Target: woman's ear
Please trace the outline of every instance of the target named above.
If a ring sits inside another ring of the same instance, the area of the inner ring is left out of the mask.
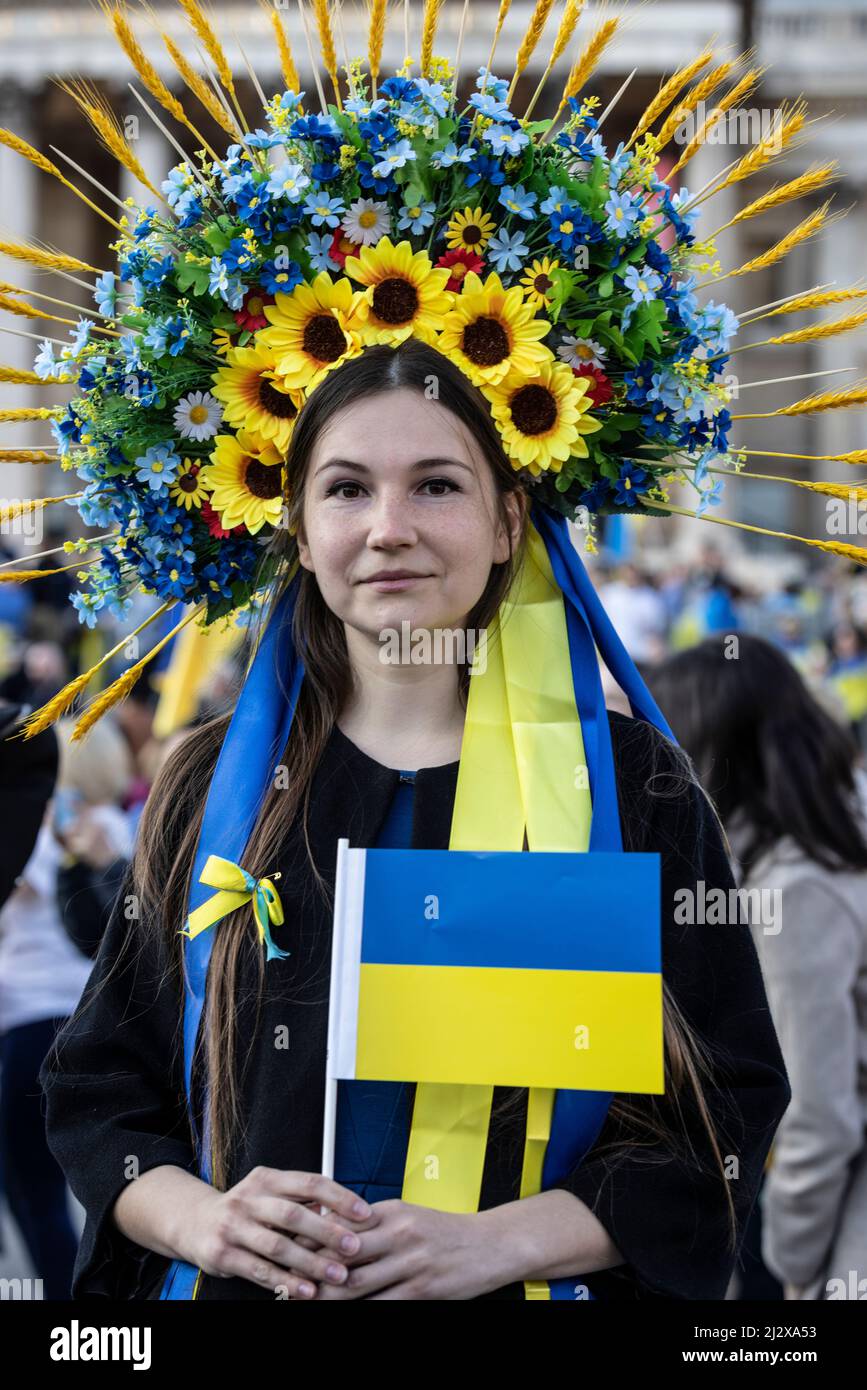
[[[296,539],[299,561],[302,566],[312,572],[314,572],[310,551],[305,536],[303,524],[299,522],[296,534]]]
[[[510,553],[516,550],[521,537],[528,500],[526,492],[520,488],[505,495],[505,502],[508,524],[500,524],[495,548],[494,563],[503,563],[507,561]]]

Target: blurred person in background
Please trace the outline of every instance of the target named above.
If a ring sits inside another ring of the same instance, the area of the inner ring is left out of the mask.
[[[668,622],[668,614],[665,600],[647,575],[631,563],[622,566],[610,581],[600,586],[599,594],[608,615],[629,654],[635,662],[656,661],[665,653]]]
[[[837,695],[843,706],[846,718],[862,748],[867,748],[867,636],[853,624],[846,622],[838,625],[832,632],[830,642],[830,662],[827,675],[828,684]]]
[[[105,925],[134,849],[135,814],[124,809],[134,778],[133,760],[126,741],[110,718],[97,723],[82,741],[70,742],[71,721],[60,721],[62,748],[60,771],[52,818],[53,832],[64,852],[57,873],[57,900],[63,926],[79,950],[93,960]]]
[[[60,768],[53,797],[46,806],[34,846],[0,915],[0,1165],[9,1211],[20,1231],[47,1300],[68,1300],[78,1241],[70,1219],[65,1177],[46,1144],[38,1071],[59,1027],[74,1011],[89,977],[101,927],[118,889],[111,876],[117,866],[124,869],[132,851],[132,837],[125,817],[116,804],[130,782],[129,758],[123,738],[108,724],[96,726],[82,743],[70,744],[71,721],[59,724]],[[18,804],[26,801],[25,788],[19,785],[13,820],[19,815]]]
[[[798,672],[778,648],[761,638],[741,634],[734,649],[729,638],[711,638],[647,673],[654,694],[719,811],[737,861],[736,876],[742,889],[771,890],[752,901],[780,903],[775,922],[751,922],[792,1090],[792,1099],[778,1129],[756,1217],[765,1267],[784,1284],[785,1297],[819,1299],[853,1295],[835,1291],[867,1276],[867,791],[867,779],[853,737],[811,695]],[[761,1272],[747,1268],[739,1297],[760,1297]]]

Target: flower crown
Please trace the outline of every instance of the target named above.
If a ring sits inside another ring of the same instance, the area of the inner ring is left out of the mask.
[[[238,102],[230,67],[207,16],[195,0],[179,1],[216,74],[209,86],[166,35],[168,50],[187,86],[232,141],[222,153],[210,147],[145,55],[122,5],[105,11],[145,90],[203,147],[177,164],[157,190],[96,91],[79,82],[65,87],[120,162],[147,186],[155,201],[119,220],[96,208],[116,229],[117,272],[33,247],[2,245],[0,249],[57,271],[93,274],[96,309],[79,318],[71,342],[43,341],[31,380],[72,385],[74,398],[61,410],[4,411],[4,418],[49,418],[63,469],[76,471],[85,487],[67,498],[102,536],[67,546],[100,552],[81,566],[74,602],[82,621],[93,626],[103,608],[123,619],[137,589],[190,605],[203,625],[243,607],[271,576],[260,543],[286,522],[285,456],[299,410],[326,375],[373,344],[398,345],[412,335],[440,350],[485,394],[511,464],[534,497],[573,519],[581,515],[592,550],[595,513],[702,514],[719,500],[725,474],[743,470],[748,452],[728,442],[734,420],[726,369],[739,318],[724,304],[699,296],[723,276],[712,237],[699,243],[693,226],[705,199],[764,167],[801,132],[804,104],[781,109],[771,132],[706,190],[674,192],[659,163],[677,128],[715,93],[716,105],[673,167],[677,173],[722,114],[751,92],[761,73],[705,52],[665,82],[627,141],[610,150],[601,129],[610,112],[583,88],[620,21],[604,19],[577,54],[553,119],[531,119],[545,79],[572,41],[584,3],[566,0],[542,83],[522,115],[511,104],[553,5],[539,0],[520,46],[511,83],[491,75],[492,62],[509,3],[501,3],[491,53],[466,104],[457,101],[458,67],[432,55],[439,0],[425,5],[420,61],[379,82],[386,5],[372,0],[367,70],[355,59],[339,75],[328,3],[313,0],[323,59],[336,99],[329,106],[317,73],[317,101],[302,91],[280,16],[271,14],[286,90],[262,101],[262,124],[251,131]],[[833,162],[783,184],[739,212],[736,223],[824,187],[834,175]],[[817,289],[750,312],[751,321],[862,297],[865,291]],[[765,269],[822,228],[827,202],[773,247],[727,276]],[[772,414],[802,414],[867,401],[867,388],[809,396]],[[764,340],[785,345],[858,327],[867,312]],[[7,131],[0,138],[84,196],[50,161]],[[805,542],[864,561],[867,551],[839,542]],[[670,501],[675,482],[694,489],[692,508]],[[150,104],[133,88],[146,112],[184,153]],[[53,317],[19,302],[18,312]]]

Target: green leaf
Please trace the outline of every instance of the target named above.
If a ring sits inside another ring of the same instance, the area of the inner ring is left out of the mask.
[[[613,275],[609,273],[600,280],[597,288],[599,296],[604,299],[609,298],[613,292]]]

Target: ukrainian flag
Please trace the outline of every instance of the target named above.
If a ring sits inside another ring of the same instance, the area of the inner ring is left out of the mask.
[[[352,849],[341,839],[338,850],[328,1074],[333,1078],[410,1081],[662,1094],[664,1090],[660,918],[660,862],[658,854]]]

